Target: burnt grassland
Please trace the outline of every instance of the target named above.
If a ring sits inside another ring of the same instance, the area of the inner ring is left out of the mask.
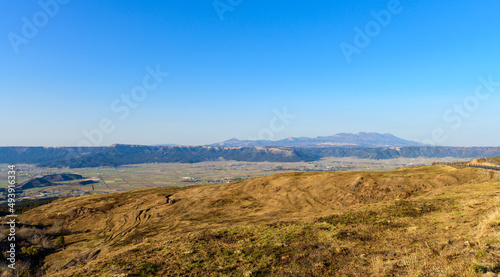
[[[62,223],[63,228],[70,232],[65,238],[65,248],[58,248],[44,257],[40,271],[51,276],[496,276],[500,271],[500,185],[498,173],[472,168],[460,169],[444,166],[424,166],[387,172],[305,173],[284,173],[228,184],[194,186],[186,188],[150,188],[105,195],[93,195],[59,200],[23,213],[22,219],[32,224],[49,226]]]

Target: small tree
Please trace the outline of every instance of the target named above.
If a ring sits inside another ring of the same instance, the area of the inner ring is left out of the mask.
[[[63,248],[63,251],[65,246],[65,241],[64,236],[60,236],[55,239],[55,243]]]
[[[21,250],[22,254],[29,256],[36,256],[38,254],[39,250],[33,245],[32,246],[26,247],[22,247]]]

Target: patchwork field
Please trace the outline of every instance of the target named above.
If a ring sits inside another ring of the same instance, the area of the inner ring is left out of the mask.
[[[18,184],[39,176],[63,173],[73,173],[82,175],[89,180],[97,181],[97,183],[86,185],[73,185],[65,181],[62,186],[35,188],[26,190],[18,197],[28,199],[50,197],[64,197],[95,193],[110,193],[152,187],[191,186],[191,185],[225,183],[274,174],[288,172],[303,172],[320,171],[329,172],[363,170],[391,170],[407,166],[431,164],[433,162],[448,162],[457,160],[452,158],[436,159],[426,159],[422,158],[410,159],[393,159],[385,160],[338,158],[330,158],[315,162],[284,163],[262,162],[257,163],[228,161],[206,162],[192,164],[178,163],[166,163],[131,165],[112,167],[70,169],[39,168],[31,165],[18,165]],[[0,187],[7,187],[7,165],[0,165]]]

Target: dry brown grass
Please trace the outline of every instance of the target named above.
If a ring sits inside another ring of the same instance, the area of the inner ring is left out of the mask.
[[[152,188],[108,195],[94,195],[60,200],[23,214],[23,220],[41,223],[67,222],[67,226],[73,234],[66,236],[67,248],[46,257],[45,268],[52,276],[112,276],[116,274],[182,276],[327,276],[474,276],[485,270],[493,274],[500,262],[495,263],[495,255],[500,255],[498,238],[497,219],[500,194],[496,175],[480,169],[467,168],[459,170],[445,166],[429,166],[386,172],[313,173],[290,173],[268,176],[235,183],[185,188]],[[95,250],[101,251],[84,263],[76,262],[77,257]]]

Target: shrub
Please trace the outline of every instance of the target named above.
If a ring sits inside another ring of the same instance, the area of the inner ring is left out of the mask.
[[[63,248],[64,250],[65,242],[64,236],[60,236],[56,238],[55,241],[56,245],[57,245]]]
[[[39,251],[39,249],[35,247],[37,246],[31,245],[33,246],[26,247],[22,247],[21,250],[22,254],[29,256],[34,256],[38,255]]]

